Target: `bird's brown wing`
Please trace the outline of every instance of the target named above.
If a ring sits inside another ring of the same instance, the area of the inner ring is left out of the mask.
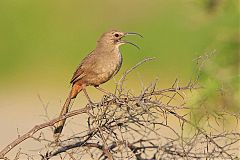
[[[92,68],[94,64],[92,63],[96,62],[91,59],[94,59],[95,55],[93,50],[89,55],[85,57],[77,68],[72,77],[70,83],[74,83],[86,76],[88,71],[92,69],[90,68]]]
[[[70,83],[74,83],[86,75],[84,73],[83,71],[80,67],[79,65],[79,69],[78,67],[76,71],[75,71],[71,80]]]

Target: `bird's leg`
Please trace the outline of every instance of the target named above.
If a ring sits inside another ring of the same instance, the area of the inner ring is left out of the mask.
[[[100,86],[94,86],[95,88],[104,93],[111,96],[112,94],[113,96],[113,94],[104,89],[99,87]]]
[[[85,88],[83,89],[82,89],[87,99],[92,106],[94,104],[91,100]]]
[[[82,89],[86,97],[89,102],[90,109],[92,110],[93,114],[91,113],[90,112],[88,109],[88,113],[91,117],[95,117],[93,116],[94,112],[94,110],[93,106],[95,105],[91,100],[85,88],[83,89]]]
[[[115,98],[117,98],[116,95],[113,94],[104,89],[99,87],[100,86],[94,86],[95,88],[104,93]]]

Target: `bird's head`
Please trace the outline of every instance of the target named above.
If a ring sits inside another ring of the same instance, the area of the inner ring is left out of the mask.
[[[122,38],[128,35],[136,35],[141,37],[142,39],[143,37],[143,36],[137,33],[133,32],[123,32],[115,30],[111,30],[111,31],[106,32],[102,35],[98,41],[98,43],[106,45],[113,45],[117,47],[118,47],[123,44],[130,44],[138,48],[139,50],[139,47],[135,44],[131,42],[124,40]]]

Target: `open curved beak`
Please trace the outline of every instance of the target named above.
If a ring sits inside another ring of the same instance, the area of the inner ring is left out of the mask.
[[[140,47],[133,43],[125,40],[121,40],[122,43],[126,44],[130,44],[134,46],[138,49],[140,50]]]
[[[142,38],[144,37],[141,35],[141,34],[133,32],[127,32],[122,36],[124,37],[128,35],[136,35]],[[125,40],[121,40],[122,43],[126,44],[130,44],[136,47],[136,48],[140,49],[140,47],[133,43]]]
[[[128,35],[136,35],[142,38],[144,38],[141,34],[134,32],[127,32],[126,31],[125,36]]]

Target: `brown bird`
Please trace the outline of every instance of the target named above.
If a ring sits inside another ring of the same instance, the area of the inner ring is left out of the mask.
[[[106,82],[112,78],[119,70],[122,64],[122,58],[121,54],[119,50],[119,46],[123,44],[130,44],[138,48],[138,46],[128,41],[121,39],[127,35],[137,35],[142,37],[140,34],[132,32],[123,32],[112,30],[111,31],[104,33],[97,42],[96,48],[89,55],[84,58],[74,73],[72,78],[70,82],[72,84],[72,88],[67,99],[66,100],[64,105],[61,111],[60,116],[64,115],[68,112],[70,103],[72,99],[76,98],[76,97],[80,91],[84,91],[84,93],[90,102],[90,98],[89,98],[85,89],[88,86],[93,86],[102,91],[107,92],[98,86]],[[54,136],[56,141],[58,140],[64,126],[66,119],[58,122],[56,127],[54,131]]]

